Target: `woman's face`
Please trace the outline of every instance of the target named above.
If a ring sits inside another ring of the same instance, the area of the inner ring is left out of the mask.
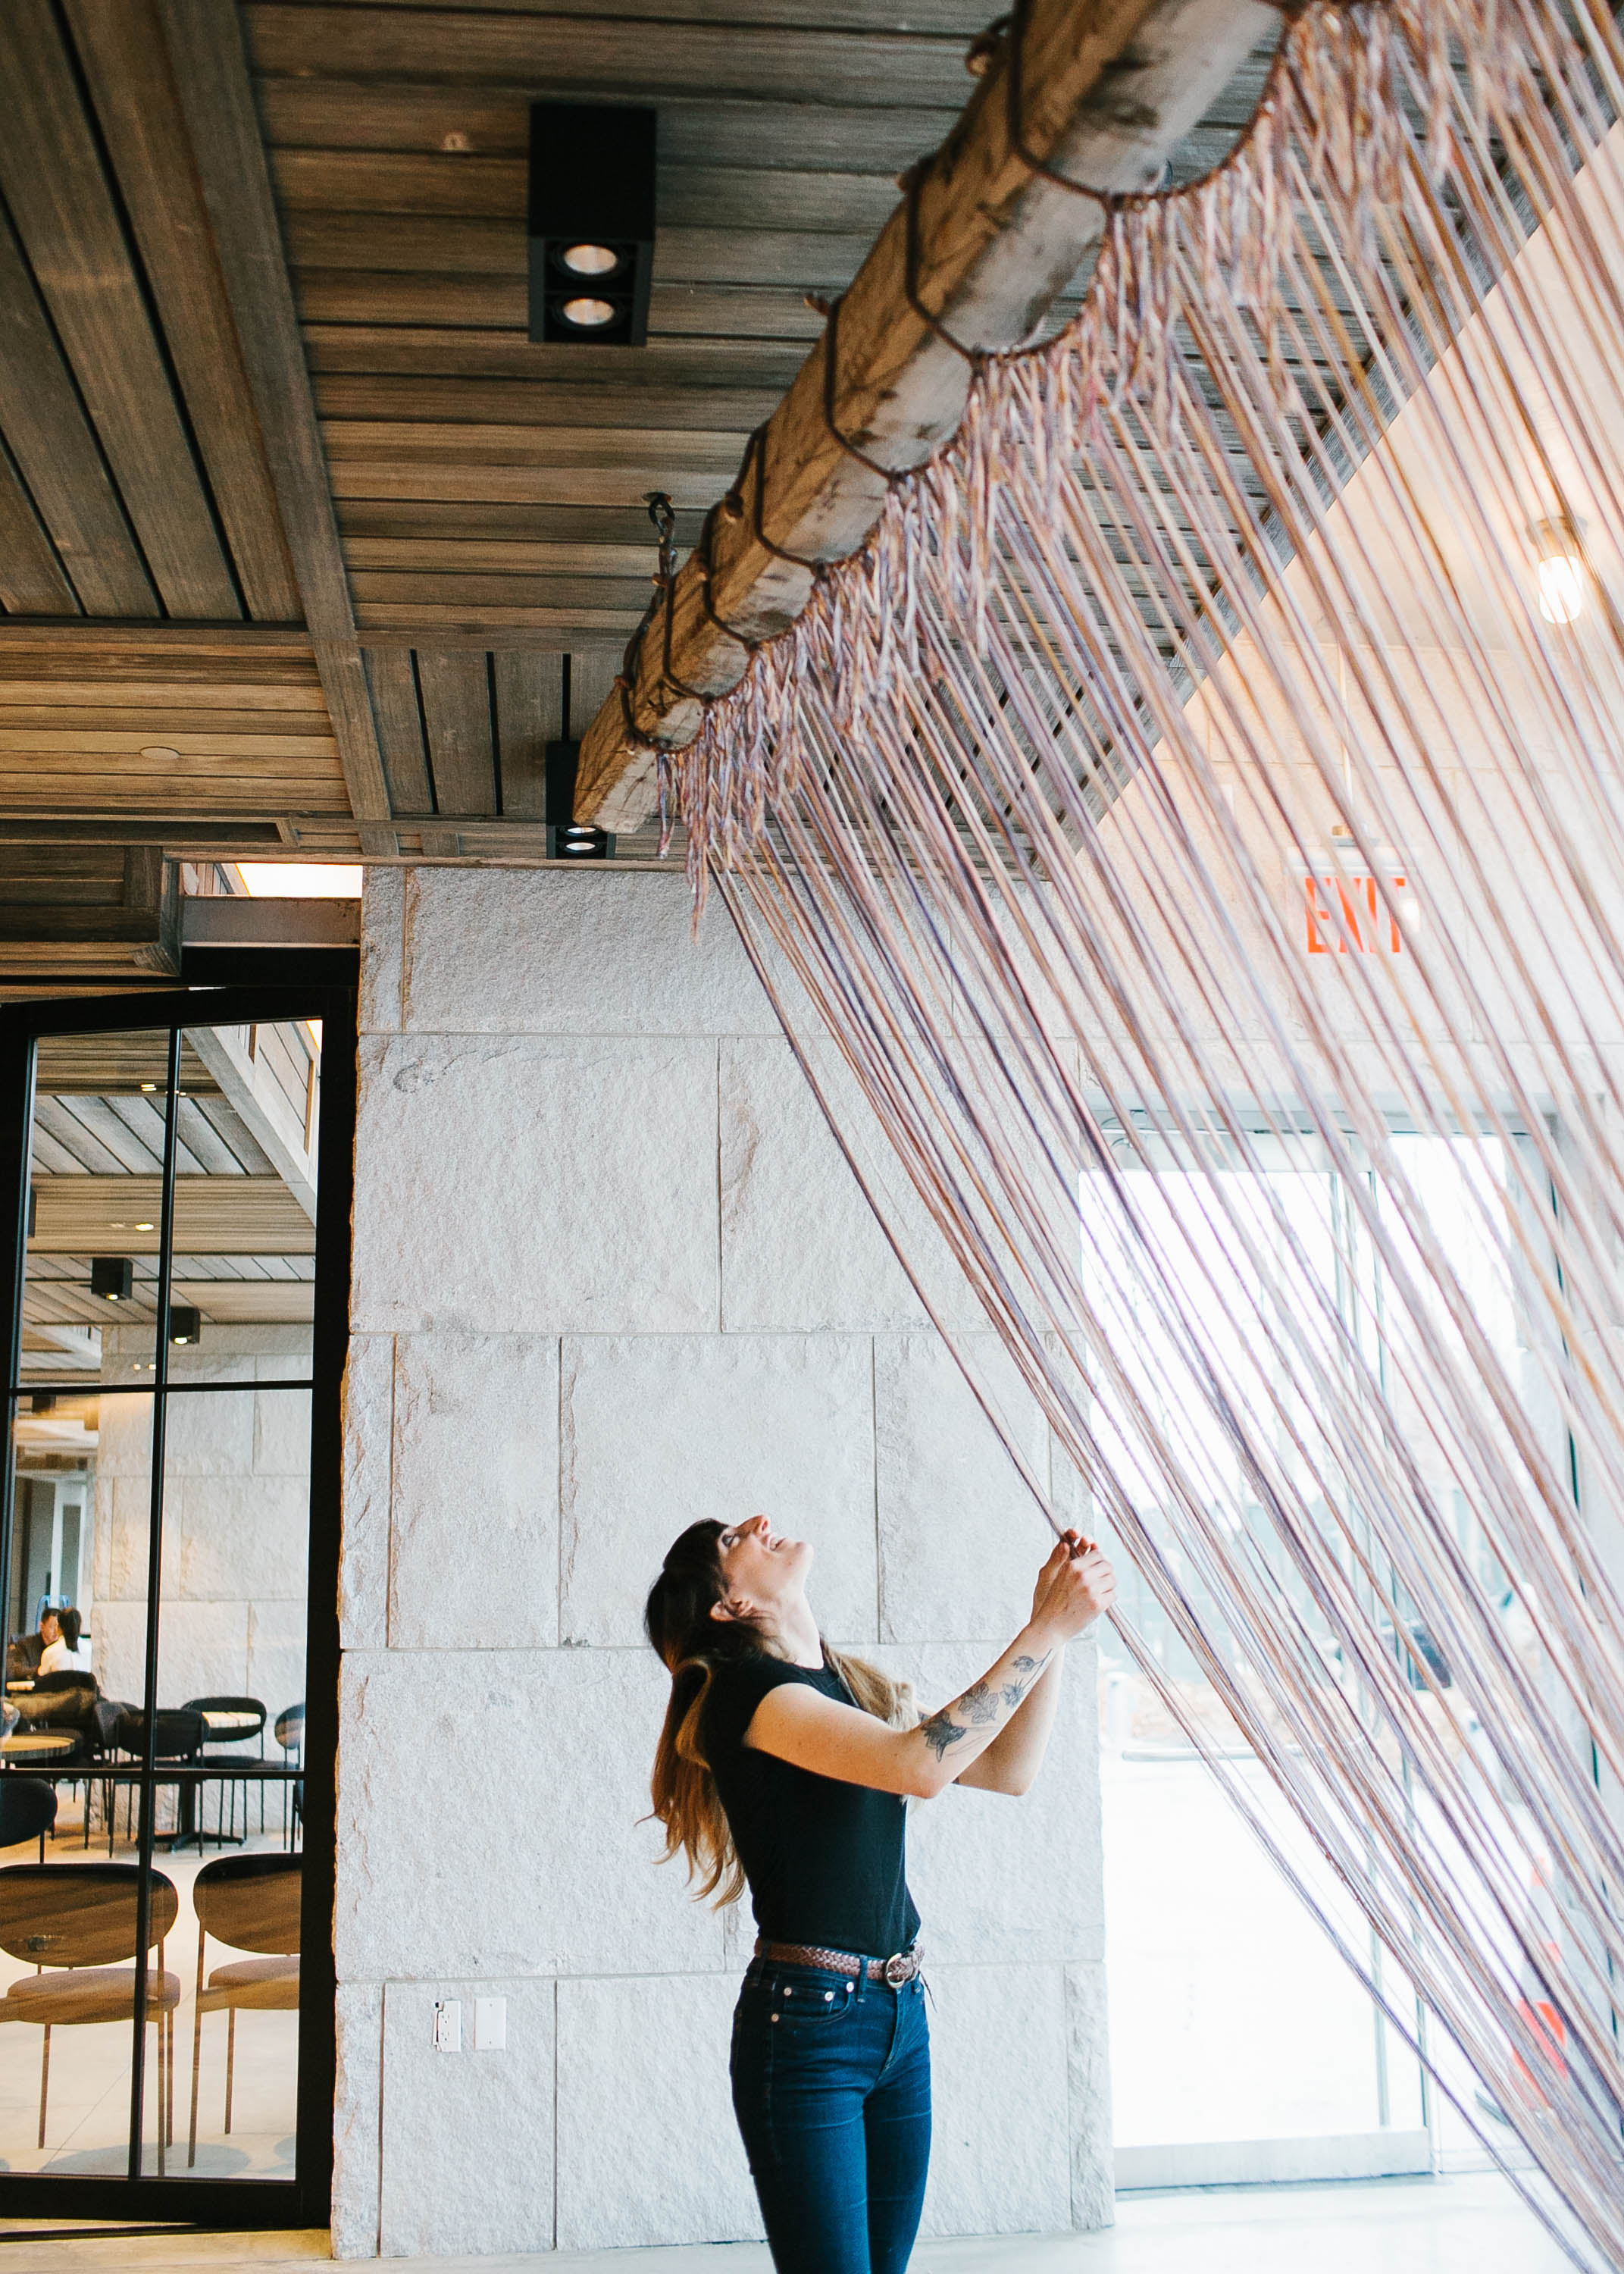
[[[741,1524],[724,1530],[718,1541],[718,1552],[726,1582],[728,1607],[748,1613],[771,1613],[787,1597],[801,1593],[813,1555],[811,1544],[774,1533],[765,1515],[758,1515]]]

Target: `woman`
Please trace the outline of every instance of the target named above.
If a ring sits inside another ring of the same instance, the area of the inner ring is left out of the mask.
[[[928,1720],[913,1713],[906,1687],[823,1643],[806,1594],[811,1546],[778,1536],[762,1516],[737,1526],[695,1523],[673,1542],[647,1601],[646,1631],[673,1677],[653,1775],[654,1812],[666,1830],[666,1856],[683,1851],[703,1894],[731,1902],[748,1886],[759,1934],[735,2013],[731,2065],[733,2097],[776,2267],[784,2274],[903,2274],[912,2249],[924,2194],[930,2125],[929,2048],[914,1907],[904,1873],[906,1801],[932,1797],[951,1781],[1013,1795],[1026,1792],[1043,1758],[1057,1706],[1064,1649],[1111,1604],[1115,1577],[1100,1551],[1075,1532],[1064,1533],[1040,1572],[1030,1621],[980,1681]]]
[[[44,1645],[37,1670],[41,1675],[60,1671],[89,1671],[88,1653],[80,1649],[81,1615],[76,1608],[66,1607],[56,1609],[48,1609],[41,1616],[39,1630]]]

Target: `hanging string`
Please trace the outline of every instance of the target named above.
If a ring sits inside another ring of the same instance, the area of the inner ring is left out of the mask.
[[[983,1353],[932,1292],[956,1276],[1194,1672],[1178,1679],[1125,1615],[1118,1643],[1401,2035],[1577,2267],[1624,2270],[1624,390],[1623,53],[1608,12],[1519,0],[1402,0],[1400,5],[1309,6],[1290,26],[1252,128],[1229,162],[1178,193],[1109,201],[1093,284],[1073,322],[1041,348],[975,363],[959,434],[891,492],[866,553],[823,571],[793,631],[764,644],[671,769],[698,905],[714,872],[848,1162],[1012,1453],[1021,1440]],[[1004,34],[1011,148],[1023,152],[1022,11]],[[1329,1874],[1306,1872],[1281,1811],[1310,1836]],[[910,188],[909,300],[917,302],[916,184]],[[825,360],[831,432],[838,317]]]

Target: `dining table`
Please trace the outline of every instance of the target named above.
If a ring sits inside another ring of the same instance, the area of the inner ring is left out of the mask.
[[[79,1740],[75,1733],[19,1728],[0,1741],[0,1754],[8,1767],[40,1765],[74,1754]]]

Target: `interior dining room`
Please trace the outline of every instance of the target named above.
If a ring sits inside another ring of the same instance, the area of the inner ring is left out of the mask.
[[[1624,37],[1605,0],[3,0],[0,116],[0,1329],[8,1429],[0,1512],[0,2274],[365,2261],[840,2274],[1624,2274],[1624,1918],[1623,958],[1613,925],[1624,859]],[[1044,1678],[1053,1728],[1031,1789],[900,1785],[918,1946],[852,1954],[887,1999],[926,1983],[934,2122],[915,2246],[838,2260],[772,2225],[729,2074],[762,1954],[750,1904],[696,1894],[650,1803],[672,1675],[649,1645],[644,1600],[676,1535],[767,1517],[766,1540],[811,1542],[818,1647],[905,1685],[929,1743],[1026,1630],[1044,1558],[1099,1541],[1116,1592]]]

